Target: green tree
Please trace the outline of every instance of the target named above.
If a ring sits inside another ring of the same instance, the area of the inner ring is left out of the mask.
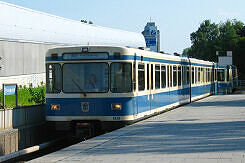
[[[191,47],[184,49],[182,53],[182,56],[191,57],[190,52],[191,54]]]
[[[81,21],[81,22],[90,24],[94,24],[93,23],[92,21],[82,20]]]
[[[227,20],[226,22],[217,24],[213,23],[209,20],[203,21],[197,31],[190,34],[190,38],[191,40],[192,46],[183,50],[183,55],[190,56],[195,58],[218,62],[217,61],[216,51],[233,51],[233,64],[237,66],[240,73],[240,79],[245,79],[245,65],[243,62],[245,59],[245,27],[243,22],[235,20]]]
[[[80,20],[82,21],[80,22],[87,23],[87,20]]]
[[[217,39],[219,35],[219,31],[218,26],[217,24],[213,23],[212,24],[210,20],[206,20],[200,24],[200,26],[196,32],[191,33],[190,38],[192,43],[191,50],[189,50],[191,54],[189,54],[193,57],[206,60],[214,60],[215,58],[215,56],[213,55],[218,48],[217,45]]]

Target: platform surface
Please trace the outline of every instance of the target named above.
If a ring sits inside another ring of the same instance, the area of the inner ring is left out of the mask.
[[[132,125],[94,138],[74,145],[61,150],[31,161],[32,162],[118,162],[152,162],[181,163],[188,162],[199,163],[203,162],[207,163],[218,162],[222,163],[227,162],[245,162],[245,94],[234,94],[232,95],[227,95],[211,96],[193,103],[178,108],[173,110],[145,120]]]

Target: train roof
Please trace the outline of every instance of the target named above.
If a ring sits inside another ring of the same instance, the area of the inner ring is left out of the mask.
[[[0,40],[5,40],[27,42],[43,43],[50,44],[73,45],[95,45],[99,44],[121,46],[142,47],[146,47],[144,36],[140,33],[130,32],[116,29],[108,28],[91,24],[81,23],[83,22],[68,19],[56,16],[22,7],[3,2],[0,1]]]
[[[57,52],[57,49],[59,52],[59,50],[63,52],[63,51],[70,52],[67,48],[74,48],[75,51],[78,51],[82,49],[80,48],[86,47],[95,49],[96,48],[103,48],[102,52],[104,49],[108,49],[112,50],[113,49],[118,52],[124,53],[124,55],[132,55],[136,54],[138,56],[150,57],[150,58],[170,60],[172,61],[176,61],[189,62],[189,58],[190,59],[191,63],[197,64],[210,65],[210,66],[216,63],[212,62],[211,62],[193,58],[190,58],[179,56],[171,55],[149,51],[136,48],[132,48],[120,46],[114,46],[96,45],[92,45],[88,46],[84,45],[85,46],[71,46],[54,48],[49,50],[46,55],[49,56],[53,53]]]

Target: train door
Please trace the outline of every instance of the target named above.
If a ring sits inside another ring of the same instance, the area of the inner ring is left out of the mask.
[[[144,104],[144,107],[142,108],[144,111],[151,112],[152,104],[152,99],[154,98],[152,94],[153,82],[153,64],[152,64],[149,62],[145,62],[145,76],[146,76],[145,80],[146,84],[145,82],[146,87],[144,92],[144,96],[145,98],[141,100],[141,105]]]
[[[138,97],[137,82],[138,82],[137,77],[138,76],[137,73],[137,68],[136,57],[136,53],[135,55],[135,59],[133,65],[133,74],[132,72],[133,76],[132,74],[133,82],[134,96],[137,98],[134,98],[135,102],[134,100],[135,104],[133,108],[134,108],[134,116],[138,117],[137,116],[139,111],[138,110],[138,106],[139,108],[138,103],[139,105]]]
[[[138,87],[137,99],[138,113],[142,113],[145,112],[150,111],[151,102],[151,98],[150,93],[151,92],[150,87],[150,82],[149,78],[150,74],[150,64],[148,63],[138,63],[137,68],[138,66],[137,73],[138,71],[137,75]]]

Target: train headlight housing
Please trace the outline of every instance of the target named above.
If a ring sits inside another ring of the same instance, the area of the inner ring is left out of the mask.
[[[51,110],[60,110],[60,104],[51,104]]]
[[[121,110],[122,109],[122,105],[120,104],[111,104],[111,109],[114,110]]]

